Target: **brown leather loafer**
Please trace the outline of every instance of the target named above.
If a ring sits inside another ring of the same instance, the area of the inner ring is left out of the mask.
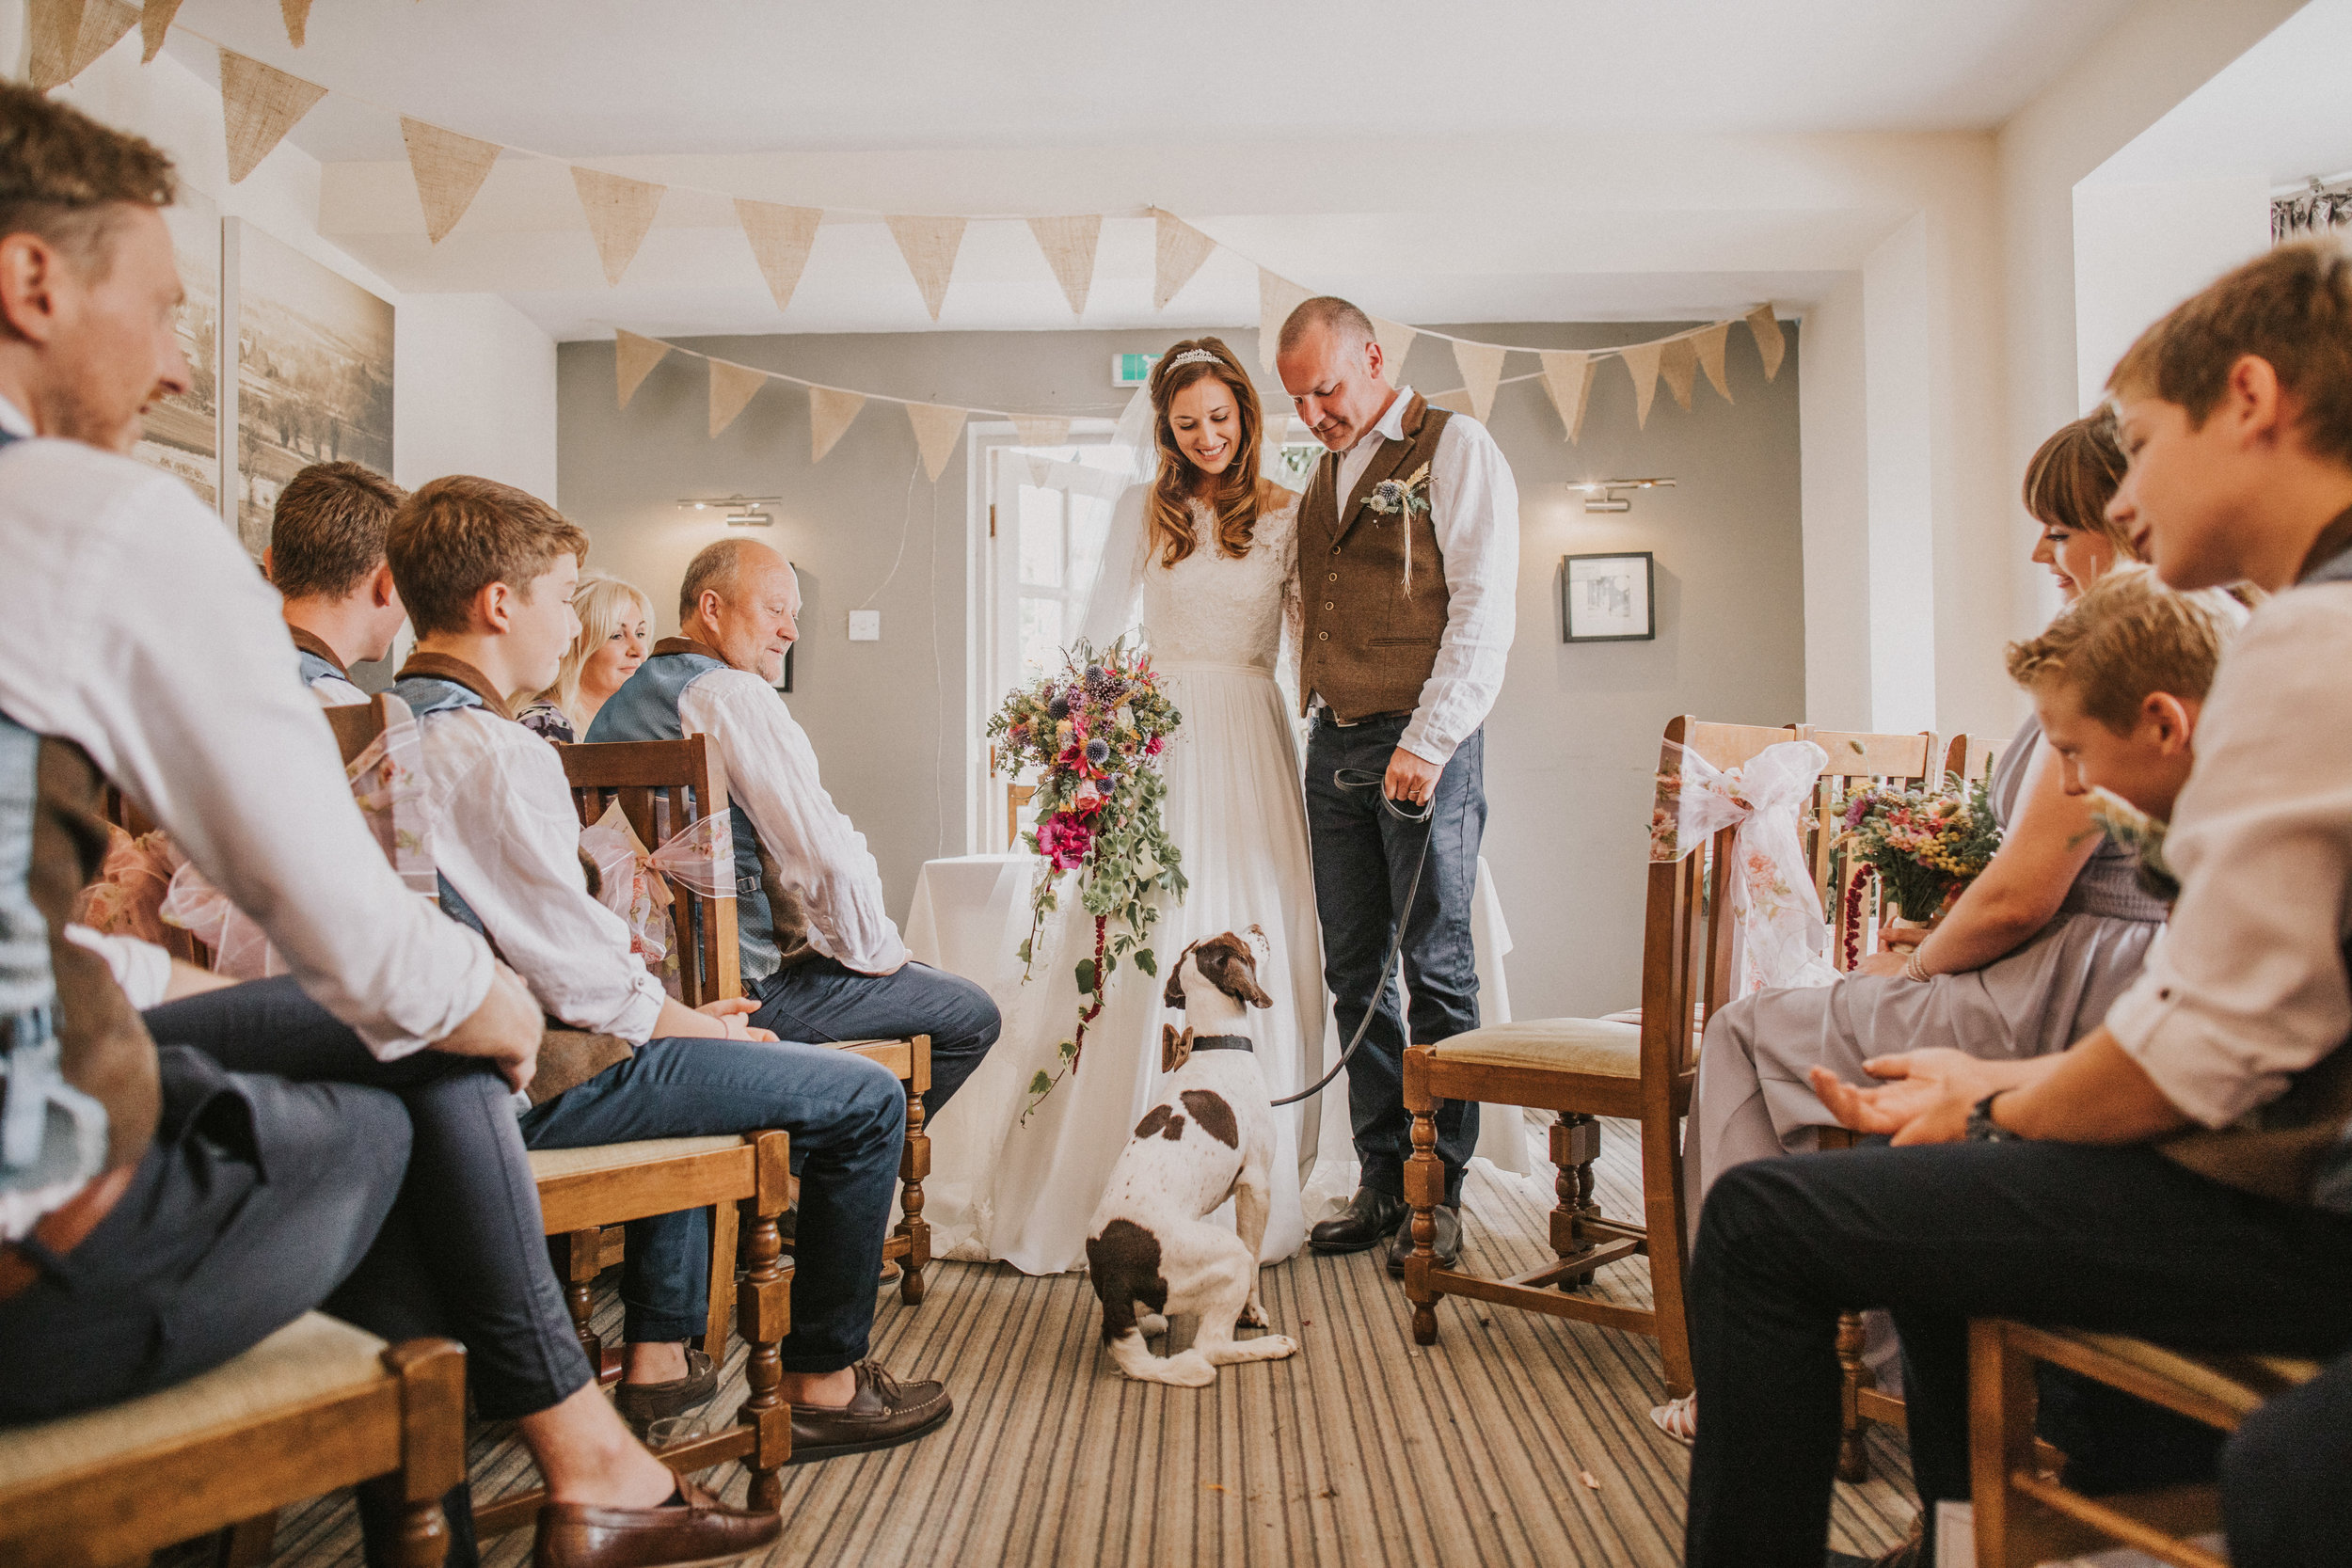
[[[549,1502],[539,1511],[533,1568],[715,1568],[772,1544],[781,1533],[781,1514],[731,1510],[691,1478],[676,1478],[684,1504],[651,1509],[625,1509]]]
[[[932,1381],[901,1383],[878,1363],[870,1360],[856,1365],[856,1389],[848,1406],[837,1408],[792,1405],[792,1449],[789,1463],[797,1464],[888,1448],[916,1438],[943,1423],[953,1412],[952,1402],[942,1384]]]
[[[689,1372],[686,1378],[653,1384],[620,1384],[615,1390],[615,1406],[641,1440],[653,1421],[684,1415],[709,1403],[717,1396],[718,1370],[709,1355],[690,1346],[685,1351]]]

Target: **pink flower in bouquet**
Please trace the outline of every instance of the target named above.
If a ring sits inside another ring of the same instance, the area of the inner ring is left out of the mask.
[[[1157,756],[1163,749],[1163,737],[1155,734],[1151,739],[1145,749],[1145,755],[1150,756]]]
[[[1089,817],[1099,812],[1104,803],[1104,798],[1094,779],[1083,779],[1074,794],[1073,810]]]
[[[1039,851],[1057,870],[1076,869],[1082,864],[1090,847],[1092,832],[1074,814],[1066,812],[1057,814],[1040,826],[1037,832]]]

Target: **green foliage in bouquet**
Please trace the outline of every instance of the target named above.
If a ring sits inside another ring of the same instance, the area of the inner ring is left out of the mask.
[[[2178,899],[2181,882],[2167,862],[2164,852],[2168,823],[2145,813],[2107,789],[2096,786],[2090,791],[2092,823],[2112,842],[2134,854],[2136,862],[2136,881],[2144,892],[2169,906]]]
[[[1161,690],[1147,656],[1129,650],[1122,639],[1099,655],[1084,641],[1066,652],[1064,671],[1010,692],[988,727],[998,770],[1013,776],[1032,765],[1041,771],[1032,804],[1033,825],[1021,839],[1041,861],[1032,890],[1032,930],[1018,951],[1026,978],[1045,916],[1057,909],[1062,874],[1077,870],[1079,907],[1095,921],[1093,952],[1074,966],[1081,1008],[1073,1036],[1059,1042],[1060,1069],[1033,1074],[1025,1118],[1081,1060],[1086,1031],[1104,1008],[1110,978],[1123,958],[1155,977],[1158,961],[1146,942],[1159,913],[1152,891],[1164,889],[1181,899],[1187,885],[1162,815],[1167,787],[1156,760],[1183,719]]]

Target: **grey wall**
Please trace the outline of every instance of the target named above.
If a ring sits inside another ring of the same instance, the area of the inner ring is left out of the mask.
[[[1489,421],[1521,487],[1519,634],[1487,737],[1488,854],[1517,946],[1508,966],[1515,1010],[1523,1017],[1596,1012],[1636,1004],[1646,816],[1660,727],[1674,712],[1763,724],[1801,719],[1804,691],[1796,331],[1788,362],[1769,385],[1745,329],[1731,334],[1729,406],[1702,381],[1686,414],[1661,387],[1646,430],[1637,430],[1629,379],[1613,361],[1599,371],[1579,445],[1567,445],[1547,398],[1534,381],[1503,387]],[[773,385],[716,441],[707,436],[707,377],[699,360],[665,359],[619,412],[610,343],[567,343],[560,349],[559,505],[592,534],[591,566],[623,575],[652,592],[663,632],[675,627],[674,591],[689,557],[725,528],[675,508],[678,497],[737,493],[786,495],[769,539],[799,564],[806,599],[790,704],[821,757],[828,787],[875,848],[893,911],[902,917],[923,860],[964,851],[959,748],[962,714],[967,490],[961,445],[935,488],[920,475],[913,434],[898,407],[870,403],[821,465],[810,466],[807,400],[795,388]],[[918,400],[1107,417],[1125,404],[1106,369],[1113,351],[1159,348],[1182,332],[1106,332],[818,335],[693,340],[690,346],[743,363]],[[1560,557],[1623,548],[1656,552],[1659,637],[1654,642],[1567,645],[1561,642]],[[1588,347],[1647,340],[1684,324],[1473,324],[1445,330],[1534,347]],[[1629,515],[1586,515],[1572,480],[1671,474],[1678,487],[1642,494]],[[1428,390],[1460,384],[1446,343],[1424,338],[1411,350],[1406,375]],[[883,614],[881,642],[849,643],[847,613],[868,603]],[[1254,329],[1222,334],[1251,363]]]

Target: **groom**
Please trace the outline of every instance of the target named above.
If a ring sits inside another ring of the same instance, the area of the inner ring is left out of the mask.
[[[1470,914],[1485,816],[1482,726],[1500,687],[1514,629],[1518,524],[1516,483],[1498,446],[1478,420],[1431,406],[1408,388],[1391,388],[1370,320],[1354,304],[1328,295],[1306,300],[1282,325],[1277,368],[1299,415],[1327,450],[1307,488],[1297,522],[1298,591],[1305,610],[1299,691],[1314,721],[1307,759],[1306,800],[1327,985],[1343,1037],[1352,1037],[1369,1006],[1376,1012],[1347,1076],[1360,1184],[1345,1211],[1310,1232],[1316,1250],[1349,1253],[1388,1243],[1390,1274],[1400,1275],[1410,1243],[1402,1185],[1410,1122],[1400,1097],[1406,1030],[1385,960],[1401,915],[1411,1039],[1431,1044],[1479,1026]],[[1436,1121],[1446,1182],[1435,1244],[1440,1267],[1459,1261],[1461,1185],[1479,1125],[1474,1102],[1443,1101]],[[1427,855],[1409,910],[1399,910],[1426,832]],[[1397,817],[1378,796],[1431,816],[1426,829]],[[1343,788],[1341,772],[1379,781],[1376,787]]]

